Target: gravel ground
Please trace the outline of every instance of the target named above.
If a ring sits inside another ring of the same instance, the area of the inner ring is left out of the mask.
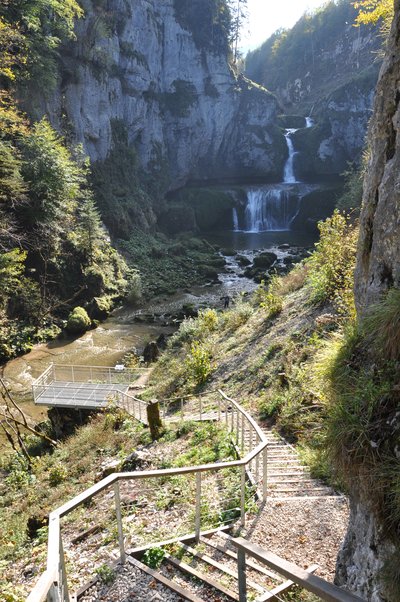
[[[84,593],[86,594],[80,598],[80,602],[156,602],[160,601],[171,602],[180,602],[182,598],[135,567],[127,563],[124,567],[118,567],[116,570],[117,577],[115,581],[112,585],[104,585],[99,581]]]
[[[346,532],[349,515],[349,509],[347,499],[343,497],[332,498],[324,497],[316,499],[307,499],[284,501],[268,501],[262,512],[248,525],[245,537],[251,541],[286,559],[304,568],[312,564],[316,564],[320,566],[316,574],[328,580],[333,581],[337,554]]]

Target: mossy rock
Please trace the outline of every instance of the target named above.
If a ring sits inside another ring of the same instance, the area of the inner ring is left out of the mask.
[[[91,321],[86,311],[83,307],[77,306],[73,310],[68,317],[66,328],[70,334],[82,334],[88,330],[91,326]]]
[[[274,253],[270,252],[263,252],[254,258],[253,263],[253,264],[255,268],[260,268],[267,269],[271,268],[277,259],[277,257]]]
[[[88,314],[92,320],[105,320],[108,316],[112,308],[112,300],[108,297],[94,297],[87,306],[87,310]]]
[[[218,229],[232,228],[232,208],[236,205],[236,201],[231,193],[218,188],[187,188],[179,191],[175,197],[175,203],[179,204],[181,215],[183,220],[183,212],[186,216],[189,209],[193,212],[195,221],[196,228],[201,231],[206,232]],[[186,227],[181,230],[189,229]],[[169,208],[168,213],[172,210]]]
[[[278,123],[280,127],[287,129],[298,129],[305,128],[306,124],[306,118],[300,115],[287,115],[283,114],[278,116]]]

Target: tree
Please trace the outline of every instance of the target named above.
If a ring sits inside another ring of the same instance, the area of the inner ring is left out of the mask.
[[[356,26],[365,25],[374,25],[380,22],[381,26],[381,33],[385,40],[387,39],[390,29],[394,14],[394,4],[393,0],[360,0],[354,3],[354,7],[359,10],[357,17],[355,22]]]
[[[248,16],[247,9],[247,0],[229,0],[228,3],[231,13],[231,26],[230,39],[233,55],[234,62],[237,63],[240,55],[238,48],[239,41],[241,36],[243,26],[246,21]]]

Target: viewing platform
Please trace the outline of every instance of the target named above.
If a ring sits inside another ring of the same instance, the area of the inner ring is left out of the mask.
[[[120,365],[113,367],[59,365],[51,364],[34,382],[32,386],[33,396],[35,404],[56,407],[79,409],[100,409],[106,407],[109,402],[127,394],[130,385],[136,381],[145,369],[141,368],[130,369]]]

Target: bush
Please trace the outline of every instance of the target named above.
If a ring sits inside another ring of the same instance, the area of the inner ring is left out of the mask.
[[[106,564],[103,564],[95,570],[96,574],[97,574],[99,579],[103,584],[108,585],[112,584],[115,580],[116,579],[116,575],[115,570]]]
[[[218,326],[218,316],[217,312],[213,309],[208,308],[204,310],[199,311],[198,320],[199,331],[205,330],[209,332],[212,332],[216,330]]]
[[[142,286],[140,274],[137,271],[131,274],[128,280],[126,295],[126,302],[130,305],[134,306],[138,304],[142,298]]]
[[[54,487],[58,485],[67,479],[68,475],[67,469],[60,463],[58,463],[52,467],[49,472],[49,482],[52,487]]]
[[[89,329],[91,325],[91,321],[85,309],[77,305],[73,310],[68,317],[66,328],[69,333],[74,334],[81,334],[85,332]]]
[[[312,302],[320,304],[329,301],[334,301],[339,312],[345,315],[354,315],[354,307],[353,286],[358,230],[350,221],[349,217],[335,210],[334,215],[318,225],[320,232],[320,241],[316,243],[314,252],[306,261],[309,270],[307,276],[307,283],[310,289]]]
[[[266,289],[264,281],[261,281],[260,286],[256,290],[255,294],[254,299],[257,305],[266,311],[267,317],[271,318],[279,314],[282,310],[283,306],[283,302],[282,297],[275,293],[275,290],[278,285],[279,281],[278,277],[273,277],[269,286]]]
[[[161,564],[165,556],[165,553],[163,549],[158,547],[147,549],[143,556],[143,562],[148,566],[153,569],[158,569]]]
[[[211,355],[208,349],[198,342],[192,343],[190,351],[185,361],[185,367],[197,385],[204,384],[211,372]]]
[[[243,300],[240,296],[239,299],[235,301],[235,306],[230,310],[225,312],[223,318],[223,324],[227,329],[232,331],[236,330],[241,326],[245,324],[250,319],[254,312],[252,306],[248,303],[243,301]]]

